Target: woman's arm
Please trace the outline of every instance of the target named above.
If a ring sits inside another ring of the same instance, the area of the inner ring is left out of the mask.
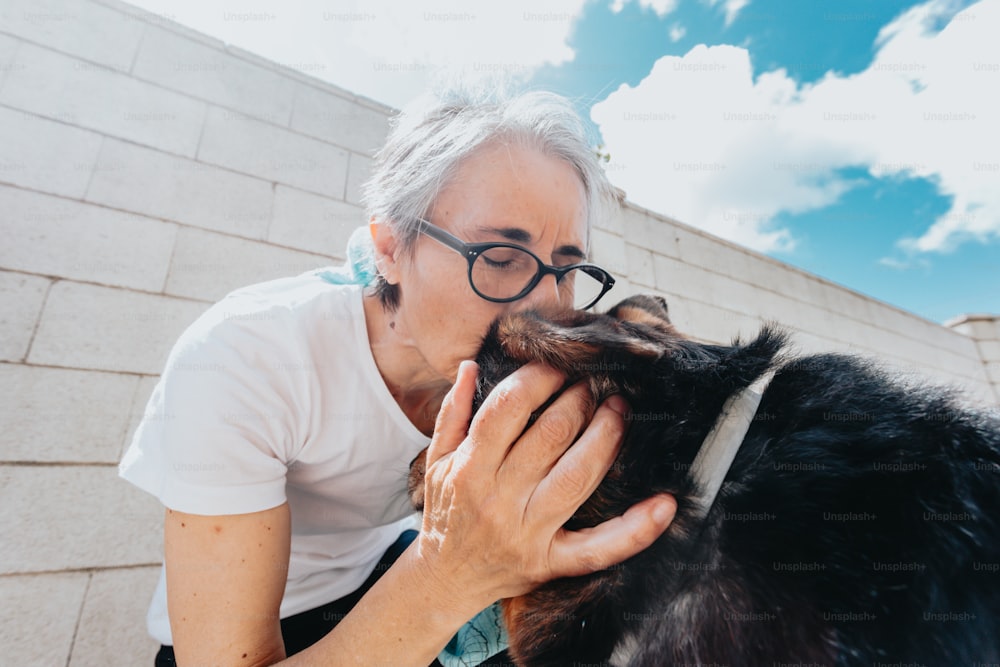
[[[635,506],[622,517],[585,531],[567,532],[561,526],[597,487],[615,456],[624,432],[623,405],[610,400],[594,411],[584,387],[569,388],[522,434],[531,414],[562,386],[564,376],[549,368],[528,365],[501,382],[472,420],[470,415],[477,367],[465,362],[442,408],[427,459],[425,507],[421,534],[343,621],[318,643],[281,663],[290,667],[322,664],[406,667],[428,665],[463,623],[497,599],[523,594],[551,578],[582,574],[618,563],[652,543],[670,523],[675,506],[671,498],[654,498]],[[260,665],[277,664],[284,655],[277,615],[287,571],[289,535],[287,505],[264,512],[232,517],[197,517],[168,513],[167,548],[167,581],[170,618],[178,664]]]
[[[657,497],[636,505],[623,516],[586,531],[568,532],[561,526],[595,490],[615,458],[624,433],[624,402],[609,401],[595,411],[588,390],[581,386],[569,388],[524,432],[529,416],[561,388],[565,377],[552,369],[535,365],[520,369],[495,388],[472,420],[471,412],[477,369],[474,363],[462,363],[455,386],[443,403],[427,458],[424,517],[420,536],[364,597],[350,614],[326,638],[287,661],[286,665],[362,665],[423,666],[429,664],[463,623],[498,599],[522,594],[555,577],[579,575],[616,564],[650,545],[672,521],[676,505],[671,497]]]
[[[287,503],[265,511],[241,515],[201,516],[166,510],[164,540],[168,609],[177,665],[257,666],[274,664],[286,657],[280,629],[279,610],[287,577],[290,546],[290,517]]]

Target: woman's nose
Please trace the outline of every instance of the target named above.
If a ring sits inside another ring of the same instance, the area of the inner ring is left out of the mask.
[[[562,308],[572,308],[572,303],[566,305],[555,275],[550,274],[544,276],[529,294],[514,303],[517,310],[541,309],[548,310]]]

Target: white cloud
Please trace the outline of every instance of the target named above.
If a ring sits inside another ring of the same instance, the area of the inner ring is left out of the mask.
[[[663,17],[672,12],[676,9],[679,0],[637,0],[641,8],[645,8],[652,9],[659,17]],[[619,13],[630,0],[612,0],[610,8],[613,13]]]
[[[686,29],[679,24],[674,23],[669,30],[668,35],[671,41],[676,43],[686,35]]]
[[[880,265],[891,269],[903,272],[915,269],[930,269],[930,264],[925,257],[921,257],[906,259],[901,259],[890,257],[884,257],[877,260]]]
[[[289,0],[280,4],[269,0],[220,0],[210,3],[193,0],[129,0],[139,6],[277,62],[287,64],[356,93],[399,107],[420,94],[432,82],[458,75],[474,79],[503,76],[522,80],[543,64],[557,65],[572,60],[575,54],[566,42],[586,0],[550,0],[541,5],[534,0],[508,0],[503,3],[470,3],[459,0],[422,0],[416,3],[393,0],[344,0],[334,3],[317,0]]]
[[[679,0],[612,0],[610,8],[613,13],[620,13],[629,1],[637,1],[640,7],[651,9],[661,18],[674,11],[677,7]],[[729,26],[744,7],[749,4],[750,0],[701,0],[713,7],[722,4],[725,14],[725,26]],[[677,42],[679,37],[672,40]]]
[[[934,30],[956,11],[953,2],[934,0],[909,10],[882,30],[875,59],[865,71],[849,76],[830,73],[814,84],[800,85],[783,70],[762,73],[754,80],[748,51],[734,46],[695,47],[683,57],[663,57],[637,87],[623,86],[592,108],[592,118],[600,126],[610,158],[609,175],[635,202],[760,250],[787,249],[795,245],[790,233],[773,225],[778,214],[808,211],[830,205],[855,184],[840,174],[845,167],[863,167],[876,177],[913,176],[932,179],[941,193],[952,198],[951,208],[917,238],[900,241],[905,253],[948,250],[964,240],[1000,237],[1000,133],[995,129],[1000,118],[1000,43],[993,34],[1000,21],[1000,0],[984,0],[957,14],[940,33]]]
[[[727,27],[732,24],[739,12],[750,3],[750,0],[707,0],[712,7],[722,4],[725,12],[725,24]]]

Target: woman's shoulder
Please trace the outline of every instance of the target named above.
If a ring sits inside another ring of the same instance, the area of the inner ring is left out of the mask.
[[[316,270],[291,277],[272,280],[238,288],[211,306],[188,327],[178,343],[193,343],[200,340],[223,340],[236,338],[248,342],[256,341],[263,343],[275,338],[287,344],[310,338],[310,334],[318,330],[339,330],[341,337],[355,331],[358,318],[364,318],[361,287],[356,285],[333,285],[323,280]]]
[[[335,285],[326,281],[319,275],[322,270],[314,270],[295,276],[271,280],[243,287],[232,291],[212,307],[215,316],[230,321],[276,320],[284,318],[305,321],[315,318],[331,319],[330,315],[339,311],[348,312],[361,311],[361,287],[356,285]]]

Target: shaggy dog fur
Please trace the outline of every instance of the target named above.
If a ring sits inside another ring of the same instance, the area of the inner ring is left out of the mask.
[[[800,665],[957,667],[1000,664],[1000,422],[994,415],[964,407],[950,391],[902,383],[866,360],[837,353],[788,358],[784,333],[766,326],[753,341],[725,346],[700,344],[677,333],[668,320],[665,301],[657,297],[631,297],[604,315],[578,312],[549,317],[530,312],[495,321],[481,349],[478,405],[499,381],[525,362],[542,361],[565,371],[569,382],[587,378],[597,400],[619,392],[631,405],[629,429],[619,457],[598,489],[566,526],[584,528],[619,515],[636,502],[660,492],[674,493],[679,505],[672,527],[651,547],[621,565],[581,577],[553,581],[527,595],[502,602],[514,660],[523,666],[605,664],[659,667],[686,665],[773,666]],[[688,469],[727,398],[771,368],[778,369],[708,517],[697,519]],[[419,456],[410,473],[414,500],[422,502],[422,460]]]

